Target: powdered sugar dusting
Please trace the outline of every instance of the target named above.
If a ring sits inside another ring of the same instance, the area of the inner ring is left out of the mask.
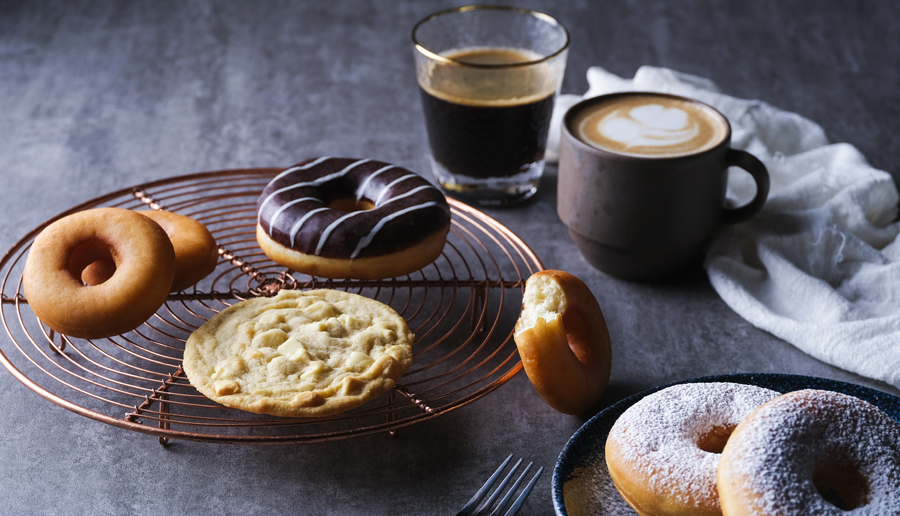
[[[563,494],[566,511],[569,516],[589,516],[598,514],[622,516],[635,516],[636,514],[621,497],[617,491],[609,475],[603,454],[599,454],[595,463],[591,467],[579,468],[572,472],[572,478],[563,485]]]
[[[733,383],[693,383],[676,385],[647,396],[624,412],[617,420],[610,432],[606,445],[607,459],[610,469],[627,469],[629,473],[620,477],[629,481],[641,477],[641,486],[652,498],[663,499],[666,504],[674,502],[685,507],[718,507],[718,496],[716,490],[716,472],[721,455],[702,450],[697,444],[703,437],[723,428],[729,431],[760,405],[778,396],[778,392],[756,386]],[[619,484],[620,489],[635,488]]]
[[[733,503],[757,509],[759,514],[876,515],[900,515],[900,426],[875,406],[852,396],[823,390],[804,390],[786,394],[760,407],[736,431],[723,453],[719,474],[720,492]],[[837,507],[822,497],[812,479],[822,463],[839,459],[842,470],[856,470],[868,485],[868,494],[862,495],[862,505],[848,512]]]

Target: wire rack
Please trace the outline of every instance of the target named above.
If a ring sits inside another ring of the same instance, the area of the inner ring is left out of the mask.
[[[520,311],[525,279],[544,266],[526,244],[506,227],[482,212],[450,199],[452,226],[442,255],[433,264],[407,277],[376,281],[330,280],[298,274],[270,261],[255,243],[256,201],[263,188],[282,169],[260,168],[201,173],[165,179],[114,192],[65,211],[27,234],[0,259],[0,316],[10,339],[0,339],[0,361],[15,378],[47,400],[86,417],[121,428],[155,436],[165,445],[170,439],[231,443],[269,444],[326,441],[381,432],[393,433],[399,428],[439,416],[481,398],[508,381],[523,368],[511,335]],[[182,351],[191,332],[224,308],[243,299],[272,294],[283,288],[299,289],[330,288],[358,293],[390,305],[404,318],[416,335],[413,364],[393,391],[355,410],[327,418],[282,418],[258,415],[219,406],[192,388],[181,367]],[[41,323],[30,310],[22,288],[22,271],[29,247],[37,233],[54,221],[77,211],[104,206],[175,211],[205,223],[218,242],[220,259],[216,271],[188,291],[172,294],[152,318],[132,332],[106,339],[84,340],[57,334]]]

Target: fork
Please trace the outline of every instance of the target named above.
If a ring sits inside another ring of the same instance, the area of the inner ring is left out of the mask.
[[[530,462],[503,498],[498,501],[497,499],[502,493],[516,471],[522,463],[522,458],[518,460],[484,504],[478,509],[480,503],[512,458],[511,453],[468,503],[458,512],[456,516],[480,516],[487,515],[489,510],[493,509],[488,516],[499,516],[511,501],[512,497],[534,464]],[[541,466],[509,508],[504,516],[514,516],[518,512],[525,500],[532,490],[536,482],[545,468]]]

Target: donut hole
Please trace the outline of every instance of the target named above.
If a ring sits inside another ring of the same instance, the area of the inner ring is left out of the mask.
[[[330,209],[338,211],[350,212],[365,211],[373,209],[375,206],[373,202],[368,199],[363,198],[358,200],[352,197],[338,197],[328,201],[327,205]]]
[[[854,510],[867,504],[869,496],[869,485],[856,464],[846,458],[838,457],[831,457],[821,462],[813,469],[812,481],[817,491],[827,502],[844,511]]]
[[[86,285],[95,286],[107,281],[115,273],[116,269],[114,248],[110,244],[98,239],[91,239],[80,243],[73,247],[68,262],[68,271],[71,276]]]
[[[115,273],[117,269],[115,262],[111,259],[104,259],[93,262],[83,269],[81,275],[81,279],[84,284],[88,286],[97,286],[109,280]]]
[[[728,426],[726,427],[715,427],[709,432],[701,436],[696,443],[700,449],[708,453],[721,454],[727,442],[734,430],[736,426]]]

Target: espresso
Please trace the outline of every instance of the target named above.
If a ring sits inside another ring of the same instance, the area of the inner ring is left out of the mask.
[[[443,167],[453,174],[477,178],[489,178],[515,176],[543,158],[556,89],[556,73],[544,63],[506,68],[468,68],[446,63],[434,63],[419,81],[424,113],[433,157]],[[463,63],[481,65],[501,65],[530,62],[540,58],[529,51],[503,48],[475,48],[452,51],[441,55]]]
[[[604,102],[592,103],[570,118],[569,129],[573,135],[583,142],[596,148],[620,154],[648,157],[675,157],[699,153],[718,145],[728,134],[727,120],[715,111],[701,104],[673,97],[642,93],[612,96]]]

